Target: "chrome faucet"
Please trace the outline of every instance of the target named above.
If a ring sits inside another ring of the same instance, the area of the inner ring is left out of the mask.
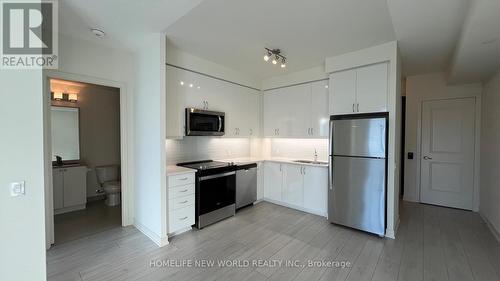
[[[318,154],[317,155],[317,151],[315,148],[314,153],[314,162],[317,162]]]

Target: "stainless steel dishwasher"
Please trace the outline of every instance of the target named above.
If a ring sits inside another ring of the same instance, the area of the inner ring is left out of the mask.
[[[256,162],[251,164],[239,165],[236,172],[236,209],[249,205],[255,202],[257,198],[257,166]]]

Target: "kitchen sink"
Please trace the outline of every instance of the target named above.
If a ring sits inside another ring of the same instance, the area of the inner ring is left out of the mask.
[[[329,163],[327,162],[320,161],[306,160],[294,160],[296,161],[292,161],[297,163],[312,164],[321,164],[326,165]]]

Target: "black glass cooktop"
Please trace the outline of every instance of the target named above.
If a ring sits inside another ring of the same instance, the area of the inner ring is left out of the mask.
[[[205,170],[235,167],[235,163],[217,161],[209,160],[205,160],[201,161],[197,161],[191,162],[179,163],[176,165],[181,166],[188,168],[195,169],[199,171]]]

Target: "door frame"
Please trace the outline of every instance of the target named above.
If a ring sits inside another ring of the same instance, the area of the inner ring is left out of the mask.
[[[476,95],[433,98],[422,99],[419,105],[417,131],[417,151],[415,157],[417,164],[416,182],[418,202],[421,202],[421,172],[422,158],[421,154],[422,148],[422,133],[423,111],[423,102],[435,101],[452,100],[471,98],[475,100],[475,107],[474,150],[474,160],[473,167],[474,165],[473,180],[474,184],[473,189],[473,200],[472,211],[477,212],[479,211],[479,198],[480,190],[479,192],[480,184],[479,180],[480,170],[480,141],[481,119],[481,98],[480,93]]]
[[[110,87],[118,88],[120,99],[120,141],[121,175],[121,222],[122,226],[133,225],[133,211],[132,207],[133,191],[132,184],[133,180],[132,167],[132,144],[130,140],[132,131],[131,122],[128,118],[130,114],[128,107],[128,90],[125,84],[121,82],[103,79],[95,77],[63,72],[54,70],[47,70],[43,72],[43,123],[44,145],[44,189],[46,241],[46,249],[48,250],[54,242],[54,222],[53,199],[52,172],[51,124],[50,119],[51,94],[50,87],[50,79],[58,79],[93,84]]]

